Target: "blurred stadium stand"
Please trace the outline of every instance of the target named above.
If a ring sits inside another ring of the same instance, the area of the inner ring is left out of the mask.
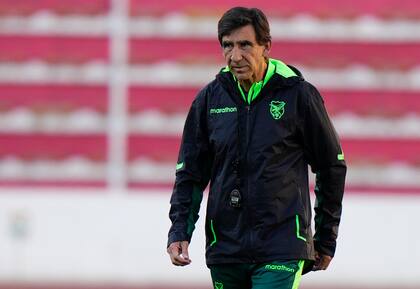
[[[59,187],[59,192],[83,192],[89,188],[110,189],[129,189],[134,192],[144,192],[151,188],[171,189],[183,125],[191,102],[196,94],[224,65],[217,39],[217,20],[225,10],[239,3],[232,0],[161,0],[70,0],[0,0],[0,188],[10,189],[36,186],[46,190]],[[319,88],[342,140],[343,149],[349,165],[347,192],[390,193],[401,197],[400,209],[407,205],[406,195],[420,196],[420,2],[416,0],[372,0],[364,1],[310,0],[256,1],[246,0],[241,5],[260,7],[268,14],[272,29],[273,47],[271,55],[299,68],[307,79]],[[97,250],[90,250],[87,239],[82,235],[81,247],[62,253],[62,247],[53,248],[76,262],[83,257],[70,258],[73,252],[88,252],[95,256],[92,267],[67,266],[60,254],[56,260],[54,255],[27,258],[37,270],[38,261],[50,257],[61,264],[65,272],[78,272],[82,279],[92,272],[95,277],[108,278],[107,266],[101,267],[105,256],[99,248],[104,247],[118,262],[117,253],[141,260],[133,244],[145,240],[143,230],[156,230],[155,226],[164,226],[163,219],[143,227],[136,239],[126,238],[121,249],[112,237],[115,233],[99,235],[85,233]],[[111,224],[107,229],[130,226],[120,225],[108,211],[114,204],[115,200],[103,200],[110,206],[90,207],[91,203],[76,212],[85,216],[97,215],[77,223],[58,212],[53,218],[49,215],[44,218],[70,222],[67,232],[85,225],[89,230],[99,225],[101,216]],[[128,196],[118,216],[130,210],[129,220],[136,220],[146,209],[160,211],[163,199],[134,203]],[[1,283],[0,288],[78,288],[78,285],[36,285],[28,276],[29,284]],[[123,269],[132,268],[133,279],[153,277],[151,273],[135,263],[126,264],[121,261]],[[73,212],[72,204],[79,206],[86,201],[74,198],[44,204],[59,204]],[[361,234],[350,241],[351,250],[346,251],[347,257],[354,255],[353,248],[364,248],[365,239],[352,247]],[[159,287],[93,285],[81,288],[155,288]],[[344,221],[353,222],[351,229],[364,233],[356,214]],[[13,266],[16,257],[11,254],[12,265],[2,255],[1,275]],[[370,208],[371,203],[357,200],[346,209]],[[113,181],[114,172],[122,172],[121,180]],[[125,271],[112,268],[112,278]],[[416,248],[400,246],[416,256]],[[165,276],[178,276],[179,271],[167,271]],[[154,274],[160,278],[161,271],[159,263]],[[397,235],[384,237],[402,242]],[[344,261],[348,267],[364,267]],[[104,239],[115,242],[106,248]],[[43,276],[42,268],[32,276]],[[199,274],[190,274],[189,278],[201,278]],[[418,279],[410,275],[410,282],[414,284]],[[95,276],[99,267],[104,274]],[[2,252],[16,252],[5,247]],[[384,219],[383,226],[393,221]],[[121,3],[128,3],[127,12]],[[115,104],[123,110],[115,111]],[[126,148],[119,155],[116,150]],[[122,38],[125,43],[117,47]],[[98,200],[89,200],[96,205]]]
[[[106,27],[115,23],[109,18],[113,10],[111,0],[79,1],[2,1],[0,7],[0,183],[4,186],[26,184],[52,185],[105,186],[110,181],[105,169],[110,163],[110,137],[109,123],[114,121],[109,109],[111,89],[109,80],[115,68],[111,58],[112,35]],[[278,2],[267,1],[256,5],[268,13],[273,24],[273,47],[271,55],[301,69],[307,79],[319,87],[343,141],[343,147],[350,166],[348,186],[361,188],[420,191],[420,37],[417,31],[410,34],[392,33],[394,27],[411,30],[420,18],[418,1],[321,1],[287,1]],[[127,17],[129,33],[125,68],[128,73],[125,90],[127,99],[126,121],[125,184],[129,187],[170,186],[184,120],[189,106],[197,91],[224,65],[216,37],[216,22],[221,13],[237,2],[233,1],[190,1],[182,0],[158,2],[139,0],[131,0]],[[304,24],[311,24],[316,33],[308,34]],[[244,4],[253,6],[258,3],[249,1]],[[377,28],[369,30],[368,23]],[[39,166],[45,173],[40,175]],[[161,26],[152,28],[158,22]]]

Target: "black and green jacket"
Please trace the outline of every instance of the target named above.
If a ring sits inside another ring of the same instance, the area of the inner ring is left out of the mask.
[[[169,233],[168,243],[185,240],[190,242],[204,190],[210,182],[205,226],[206,236],[206,264],[267,262],[277,260],[299,259],[314,260],[314,250],[333,256],[335,251],[342,206],[346,167],[338,138],[325,109],[322,98],[316,89],[302,78],[297,70],[279,61],[270,59],[265,79],[253,85],[246,96],[227,67],[223,69],[210,84],[201,90],[193,102],[185,124],[179,156],[173,193],[171,199],[170,217],[172,224]],[[308,164],[316,175],[315,236],[311,231],[311,207],[308,180]],[[240,191],[240,207],[231,206],[231,192],[235,189]]]

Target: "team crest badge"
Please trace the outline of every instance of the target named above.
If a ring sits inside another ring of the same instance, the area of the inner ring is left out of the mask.
[[[285,109],[285,107],[286,103],[282,101],[271,101],[270,106],[270,112],[273,118],[277,120],[281,118],[283,116]]]

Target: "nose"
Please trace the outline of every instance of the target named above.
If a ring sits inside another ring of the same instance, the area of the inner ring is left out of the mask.
[[[235,47],[232,49],[232,53],[230,58],[232,62],[238,62],[242,60],[242,54],[240,50],[241,49],[239,49]]]

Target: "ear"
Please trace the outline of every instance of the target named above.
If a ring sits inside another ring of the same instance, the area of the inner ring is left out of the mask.
[[[265,44],[264,45],[263,56],[266,58],[270,57],[269,56],[269,55],[271,48],[271,41],[270,41]]]

